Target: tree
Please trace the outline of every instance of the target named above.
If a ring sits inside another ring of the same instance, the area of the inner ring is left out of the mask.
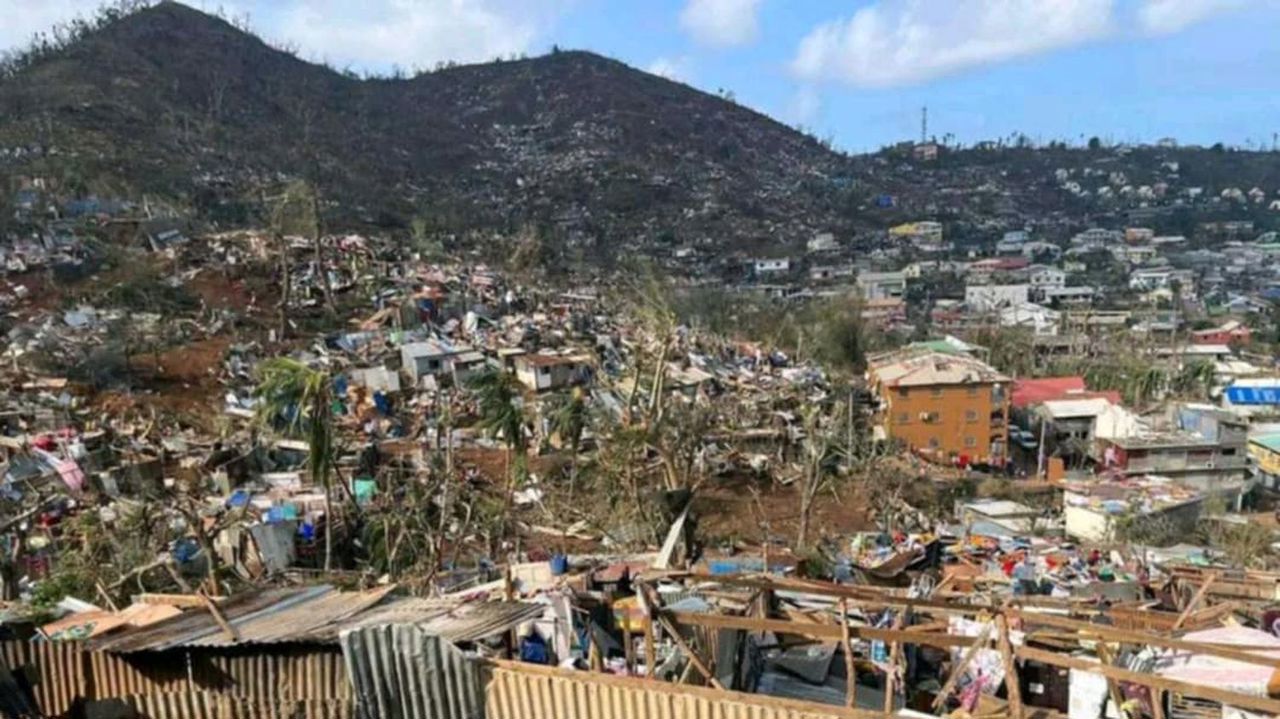
[[[268,360],[262,363],[258,370],[259,380],[255,393],[258,398],[258,422],[271,429],[282,426],[286,433],[305,437],[308,444],[308,470],[312,483],[324,488],[326,513],[325,544],[325,571],[332,570],[332,532],[333,524],[331,471],[334,465],[334,435],[332,406],[334,399],[331,378],[327,372],[315,369],[294,359],[281,357]]]
[[[477,426],[489,437],[502,440],[506,447],[506,485],[501,503],[502,509],[499,519],[498,536],[503,536],[507,525],[513,494],[516,488],[516,474],[513,458],[517,452],[523,453],[525,446],[524,426],[525,414],[522,398],[522,387],[514,375],[492,368],[472,377],[468,383],[470,389],[476,394],[480,418]]]
[[[807,548],[813,506],[819,493],[839,474],[839,444],[842,440],[837,421],[825,421],[820,412],[813,409],[805,419],[805,436],[802,443],[803,466],[800,487],[799,523],[796,545],[799,550]]]
[[[1208,361],[1193,361],[1185,364],[1173,377],[1171,390],[1177,395],[1199,399],[1208,399],[1211,392],[1216,382],[1217,373],[1214,364]]]
[[[287,185],[279,195],[271,198],[264,197],[264,203],[270,203],[269,224],[273,238],[280,252],[281,293],[279,319],[281,340],[286,336],[288,327],[288,315],[292,284],[289,236],[298,235],[312,238],[316,268],[321,277],[321,282],[327,305],[332,309],[332,297],[323,265],[323,253],[321,247],[319,209],[317,195],[310,185],[303,181],[296,181]]]
[[[1251,522],[1246,522],[1239,524],[1223,521],[1215,522],[1209,533],[1209,538],[1214,546],[1222,551],[1233,567],[1260,567],[1265,568],[1275,537],[1274,533],[1265,526]]]
[[[1088,149],[1094,151],[1100,150],[1102,146],[1102,142],[1100,138],[1096,136],[1091,136],[1088,141]]]
[[[572,492],[576,485],[578,466],[578,456],[581,446],[581,441],[587,425],[589,415],[585,392],[580,388],[574,388],[571,392],[556,399],[551,405],[550,422],[553,431],[558,434],[562,442],[567,442],[571,453],[570,476],[570,491]]]

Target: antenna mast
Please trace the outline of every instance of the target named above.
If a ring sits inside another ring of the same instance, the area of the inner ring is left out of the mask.
[[[921,110],[921,128],[920,143],[923,144],[927,143],[928,133],[927,135],[928,123],[927,106],[923,106]]]

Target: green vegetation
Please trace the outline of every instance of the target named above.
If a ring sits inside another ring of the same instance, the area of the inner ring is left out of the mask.
[[[259,382],[256,392],[260,402],[258,406],[258,421],[264,427],[283,430],[288,434],[305,436],[308,446],[308,468],[312,484],[325,488],[326,511],[325,552],[325,571],[332,569],[332,540],[334,516],[332,509],[332,472],[335,460],[332,380],[327,373],[314,369],[299,361],[287,358],[274,358],[263,362],[259,368]]]

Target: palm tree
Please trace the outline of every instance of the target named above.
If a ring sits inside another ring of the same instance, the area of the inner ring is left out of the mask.
[[[506,446],[506,465],[507,483],[502,504],[503,508],[499,528],[499,537],[504,533],[515,486],[515,475],[512,461],[514,453],[525,451],[524,427],[525,416],[522,398],[522,387],[514,375],[492,368],[471,377],[468,383],[469,388],[477,395],[480,418],[477,425],[486,435],[496,439],[500,438]]]
[[[334,436],[332,406],[333,401],[332,380],[327,372],[315,369],[297,360],[282,357],[264,361],[258,369],[259,383],[255,393],[258,398],[258,420],[264,427],[277,428],[281,419],[285,420],[284,431],[295,436],[305,436],[309,446],[308,468],[312,484],[324,487],[326,520],[325,537],[325,572],[332,569],[332,529],[333,523],[331,473],[334,460]]]
[[[570,476],[570,494],[575,490],[578,466],[577,462],[582,440],[588,421],[588,408],[585,393],[581,387],[575,387],[569,394],[561,396],[553,403],[549,418],[552,429],[560,436],[561,440],[567,442],[571,453]]]
[[[1129,379],[1128,393],[1135,404],[1143,404],[1157,398],[1166,386],[1168,379],[1165,371],[1156,367],[1150,367],[1139,371]]]
[[[1197,396],[1203,399],[1207,399],[1212,391],[1216,378],[1216,368],[1212,362],[1204,361],[1194,361],[1184,365],[1174,378],[1175,391],[1179,394],[1186,396]]]

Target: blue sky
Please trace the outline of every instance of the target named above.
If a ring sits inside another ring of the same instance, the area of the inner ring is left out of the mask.
[[[1036,139],[1081,142],[1094,134],[1117,141],[1149,141],[1168,136],[1187,143],[1270,144],[1280,128],[1280,0],[364,0],[191,0],[190,5],[247,16],[261,35],[300,46],[303,55],[361,69],[430,67],[443,60],[472,62],[503,55],[544,52],[553,45],[593,50],[709,91],[730,90],[738,101],[857,152],[919,135],[920,107],[929,106],[930,133],[969,142],[1022,132]],[[96,0],[0,0],[0,47],[11,46],[57,19],[92,10]]]

